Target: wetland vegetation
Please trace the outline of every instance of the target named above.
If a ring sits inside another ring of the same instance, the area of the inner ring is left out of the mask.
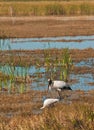
[[[94,1],[72,1],[68,2],[64,1],[50,1],[50,4],[49,1],[44,1],[36,2],[38,1],[28,2],[19,2],[13,1],[15,2],[0,2],[0,16],[14,16],[12,17],[17,16],[42,16],[57,15],[70,16],[77,15],[75,16],[84,15],[94,15]]]
[[[77,129],[77,130],[82,129],[93,130],[94,122],[94,90],[85,91],[83,90],[78,90],[74,89],[73,92],[62,92],[63,100],[57,104],[52,109],[48,108],[42,111],[39,109],[42,105],[43,96],[49,97],[56,97],[58,93],[49,94],[47,91],[47,82],[45,82],[50,76],[54,79],[64,79],[68,78],[69,82],[76,85],[75,83],[78,82],[75,78],[70,79],[69,75],[74,74],[74,78],[77,74],[85,75],[90,74],[94,76],[93,64],[94,52],[94,48],[87,48],[82,50],[76,49],[57,49],[55,48],[51,49],[50,44],[48,49],[23,50],[12,50],[9,44],[4,44],[5,39],[1,44],[0,57],[0,72],[1,70],[0,77],[0,88],[1,86],[0,95],[0,112],[1,110],[0,117],[0,129],[3,130],[21,130],[40,129],[38,130],[45,129],[57,130],[56,129],[62,130]],[[26,79],[29,74],[31,80],[29,83]],[[92,79],[92,82],[87,82],[93,88],[92,84],[94,83]],[[85,64],[82,66],[79,65],[82,60]],[[78,85],[83,88],[83,84],[79,83]],[[33,70],[35,65],[35,71]],[[31,70],[29,73],[29,68]],[[45,90],[43,88],[46,86]],[[34,89],[36,85],[36,89]],[[4,48],[7,47],[7,49]]]
[[[12,0],[11,1],[1,0],[0,3],[0,17],[0,26],[0,87],[0,130],[94,130],[94,47],[93,43],[94,39],[94,21],[93,17],[94,13],[94,1],[87,0],[79,1],[74,0],[46,1],[41,1],[35,0],[31,2],[30,0],[24,1],[24,0],[16,2]],[[68,91],[62,92],[63,99],[59,102],[53,107],[44,109],[43,112],[40,108],[43,102],[43,97],[51,97],[55,98],[58,97],[56,92],[47,93],[48,78],[63,80],[68,80],[73,90],[72,92]],[[47,44],[47,49],[45,46],[40,48],[38,42]],[[79,37],[83,34],[85,37],[81,39]],[[68,36],[71,38],[66,37],[62,39],[62,36]],[[28,44],[25,40],[30,40]],[[29,49],[24,48],[29,45]],[[56,47],[51,44],[53,42],[56,46]],[[79,36],[77,37],[71,37],[69,36]],[[90,39],[86,36],[91,36]],[[19,48],[16,48],[18,44]],[[24,49],[21,48],[23,45]],[[11,45],[8,43],[11,42]],[[76,16],[77,20],[74,16]],[[65,46],[64,48],[63,43]]]

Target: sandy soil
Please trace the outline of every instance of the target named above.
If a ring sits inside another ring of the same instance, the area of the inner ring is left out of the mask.
[[[55,16],[43,17],[36,16],[38,17],[32,16],[34,17],[0,17],[0,37],[44,37],[57,36],[74,35],[93,35],[94,33],[94,16],[80,16],[70,17],[66,17],[58,16],[60,17]]]

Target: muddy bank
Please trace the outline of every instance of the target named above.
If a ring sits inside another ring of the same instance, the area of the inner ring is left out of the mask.
[[[66,36],[70,36],[87,35],[93,35],[94,33],[94,20],[89,17],[85,16],[83,17],[66,17],[62,18],[64,17],[48,17],[47,19],[44,17],[28,18],[30,17],[26,18],[23,17],[22,19],[20,18],[15,19],[11,18],[11,17],[6,20],[6,18],[2,18],[0,21],[0,37],[11,37],[22,38],[39,37],[45,37]]]
[[[46,53],[47,50],[43,51],[45,50],[13,50],[11,51],[1,51],[0,54],[0,58],[1,56],[0,61],[2,65],[5,65],[7,62],[8,64],[9,65],[21,66],[28,67],[26,66],[30,67],[29,66],[44,67],[45,68],[46,67],[45,60],[45,54],[48,53],[47,51]],[[90,48],[81,50],[77,49],[70,49],[69,51],[73,61],[74,65],[73,69],[71,73],[80,74],[85,74],[89,73],[94,74],[94,68],[93,70],[94,62],[94,49]],[[53,62],[53,65],[57,64],[56,63],[55,61],[57,57],[58,60],[62,59],[63,53],[63,49],[49,49],[49,53],[50,53],[51,57],[54,57],[52,58]],[[80,66],[75,66],[75,64],[82,62],[80,61],[84,62],[84,65]],[[90,63],[90,67],[89,65]],[[39,63],[39,66],[38,65]]]
[[[40,57],[40,64],[43,65],[43,60],[45,57],[45,53],[50,53],[53,57],[53,61],[55,56],[56,57],[57,55],[57,58],[62,58],[63,54],[63,50],[65,49],[54,49],[42,50],[38,49],[40,50],[12,50],[0,51],[0,57],[3,57],[1,58],[0,58],[0,62],[3,63],[9,62],[10,58],[12,57],[14,61],[14,62],[17,66],[19,63],[19,62],[23,64],[24,65],[23,63],[27,63],[27,65],[31,65],[35,64],[36,60],[38,60]],[[71,56],[73,60],[73,62],[77,62],[75,63],[82,61],[87,61],[88,63],[89,58],[94,58],[94,49],[90,48],[86,48],[88,49],[79,50],[81,49],[70,49],[69,51]],[[91,61],[92,63],[94,62],[92,61]]]
[[[32,90],[29,92],[25,93],[17,95],[18,94],[13,94],[9,95],[7,94],[0,94],[0,109],[1,113],[0,114],[0,118],[4,119],[4,121],[6,117],[6,119],[10,119],[15,116],[16,116],[16,117],[20,115],[21,116],[25,116],[35,114],[33,110],[37,111],[35,112],[39,111],[39,110],[42,105],[43,96],[50,97],[56,98],[55,97],[57,96],[58,98],[58,95],[55,91],[52,96],[49,92],[48,94],[47,91],[42,92],[36,91],[32,91]],[[86,92],[78,90],[74,91],[68,91],[62,92],[63,100],[62,98],[61,104],[65,105],[69,105],[71,103],[76,103],[77,101],[78,105],[80,103],[87,103],[92,104],[94,100],[94,92],[93,90],[91,91]],[[41,110],[40,113],[41,115]]]

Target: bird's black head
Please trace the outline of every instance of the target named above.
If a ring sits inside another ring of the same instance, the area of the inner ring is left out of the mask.
[[[52,84],[52,80],[50,79],[48,79],[48,82],[50,86]]]
[[[52,80],[50,79],[48,79],[48,91],[49,89],[52,84]]]

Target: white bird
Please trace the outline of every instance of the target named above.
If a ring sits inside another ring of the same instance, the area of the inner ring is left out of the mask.
[[[46,98],[48,99],[45,99],[43,103],[43,107],[39,108],[42,109],[46,107],[50,106],[55,103],[59,101],[61,99],[50,98]]]
[[[68,83],[66,82],[57,80],[53,81],[50,79],[48,79],[48,90],[53,90],[53,89],[57,90],[60,97],[61,97],[60,92],[60,91],[65,90],[72,90]]]

